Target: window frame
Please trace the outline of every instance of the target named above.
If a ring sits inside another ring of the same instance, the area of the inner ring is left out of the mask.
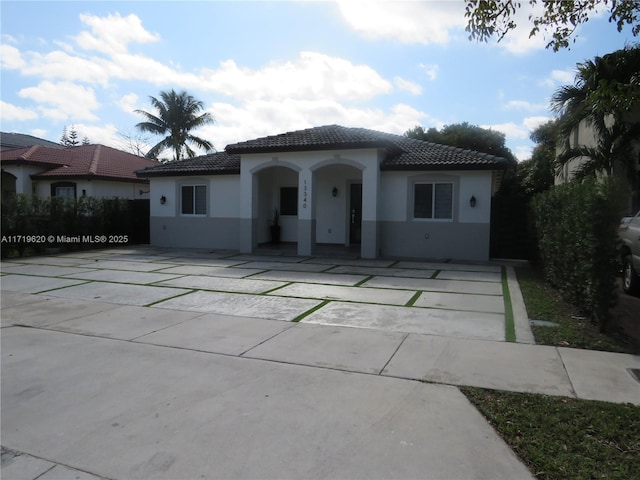
[[[72,182],[55,182],[51,184],[51,197],[62,198],[72,198],[77,199],[77,187],[76,183]],[[58,195],[58,189],[73,189],[73,195]]]
[[[208,213],[208,185],[205,183],[194,182],[190,183],[183,183],[179,185],[179,196],[180,202],[179,208],[180,216],[189,217],[205,217]],[[184,188],[191,188],[192,190],[191,198],[192,204],[192,213],[185,213],[184,208],[185,208],[184,199]],[[204,212],[200,213],[197,210],[198,203],[197,202],[197,194],[196,194],[198,187],[204,188]]]
[[[456,204],[455,200],[456,182],[452,179],[428,179],[423,180],[417,180],[411,183],[411,194],[410,213],[413,221],[426,222],[454,222],[455,218],[455,208]],[[416,216],[416,193],[417,187],[423,185],[431,185],[431,217],[422,217]],[[436,215],[437,206],[436,197],[437,185],[450,185],[451,191],[451,197],[449,205],[450,211],[450,217],[443,217],[437,218]]]

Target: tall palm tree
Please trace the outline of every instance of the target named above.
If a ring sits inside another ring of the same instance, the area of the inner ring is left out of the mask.
[[[171,149],[174,153],[174,160],[180,160],[183,148],[190,159],[197,154],[186,143],[192,143],[208,151],[213,149],[213,143],[189,133],[194,129],[214,122],[213,117],[207,112],[200,114],[204,107],[203,102],[199,101],[184,91],[177,93],[173,90],[160,92],[160,99],[150,96],[151,103],[157,111],[157,116],[142,110],[135,111],[144,116],[147,121],[138,123],[136,127],[141,131],[165,136],[160,142],[150,149],[146,156],[155,159],[163,149]]]

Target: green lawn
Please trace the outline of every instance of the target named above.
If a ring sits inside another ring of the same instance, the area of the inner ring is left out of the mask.
[[[624,405],[534,394],[494,391],[462,386],[462,391],[488,420],[538,479],[618,479],[623,480],[640,479],[640,406]]]
[[[584,317],[578,309],[564,302],[558,293],[543,282],[542,276],[536,269],[525,267],[516,269],[518,280],[525,302],[528,315],[530,319],[550,321],[558,324],[558,327],[538,326],[531,326],[537,344],[608,351],[633,353],[629,345],[600,332],[598,326],[592,321]]]
[[[486,418],[538,479],[621,479],[640,479],[640,406],[617,404],[535,394],[498,391],[462,386],[461,390]],[[598,331],[598,326],[583,317],[576,308],[564,303],[558,293],[544,283],[540,274],[531,268],[517,268],[517,273],[529,318],[557,323],[558,327],[532,327],[537,344],[622,352],[628,351],[627,345]]]

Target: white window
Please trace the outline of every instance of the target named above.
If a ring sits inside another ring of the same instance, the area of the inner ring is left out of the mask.
[[[207,201],[206,199],[206,185],[183,185],[181,188],[181,213],[184,215],[206,215],[206,206]]]
[[[51,184],[51,197],[76,198],[76,184],[71,182],[57,182]]]
[[[453,183],[416,183],[414,186],[414,194],[413,217],[417,219],[426,219],[449,220],[453,220]]]
[[[73,187],[56,187],[55,194],[56,197],[65,197],[74,198],[75,196],[75,188]]]

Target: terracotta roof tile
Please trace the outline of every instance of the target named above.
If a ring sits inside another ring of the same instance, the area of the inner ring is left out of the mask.
[[[102,145],[85,145],[62,149],[40,146],[36,146],[2,151],[0,158],[1,164],[31,164],[50,168],[33,175],[33,179],[42,178],[98,178],[125,181],[138,180],[135,171],[146,167],[158,165],[157,161],[135,155]]]
[[[137,172],[141,176],[173,176],[195,174],[236,174],[240,172],[240,154],[350,149],[375,148],[385,150],[385,157],[380,166],[381,170],[460,170],[505,169],[509,164],[505,158],[483,153],[453,147],[362,128],[353,128],[336,125],[328,125],[263,137],[228,145],[225,151],[175,162],[171,162]]]
[[[168,176],[175,176],[195,174],[206,175],[233,174],[240,174],[240,156],[223,152],[218,152],[179,161],[169,162],[159,165],[146,168],[137,172],[138,176],[143,177]]]

